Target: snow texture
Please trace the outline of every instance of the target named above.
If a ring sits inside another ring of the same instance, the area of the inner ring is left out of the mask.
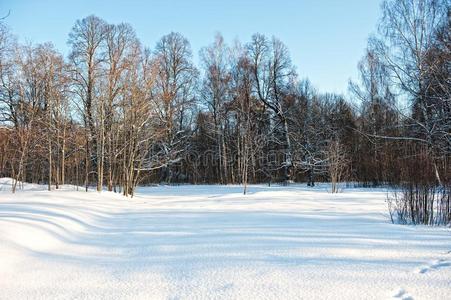
[[[311,188],[301,185],[283,187],[251,186],[248,195],[243,196],[241,186],[163,186],[139,188],[136,197],[129,199],[117,194],[76,191],[74,186],[64,186],[62,190],[47,192],[45,186],[25,184],[23,190],[11,195],[9,179],[0,179],[0,299],[405,299],[451,299],[451,232],[449,228],[394,225],[389,222],[385,201],[387,194],[383,189],[346,189],[340,194],[329,194],[326,184]]]

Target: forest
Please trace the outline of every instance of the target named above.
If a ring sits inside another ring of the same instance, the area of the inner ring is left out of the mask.
[[[153,48],[142,45],[130,24],[114,24],[93,15],[77,20],[68,34],[69,55],[65,57],[51,44],[20,44],[8,25],[8,17],[0,20],[0,177],[13,177],[13,193],[24,182],[47,184],[49,191],[65,184],[104,189],[132,196],[136,186],[156,183],[177,184],[243,184],[245,194],[248,183],[278,184],[332,182],[332,192],[339,192],[339,182],[352,182],[361,186],[390,186],[399,189],[397,196],[387,200],[392,217],[405,222],[428,224],[449,224],[451,220],[451,10],[448,0],[395,0],[382,3],[382,16],[373,35],[369,37],[365,54],[358,63],[359,79],[348,83],[349,96],[319,91],[305,78],[299,78],[290,57],[289,50],[279,38],[257,33],[244,42],[226,41],[219,33],[197,54],[192,52],[189,41],[180,33],[172,32],[162,37]],[[198,65],[194,63],[193,55],[198,55]]]

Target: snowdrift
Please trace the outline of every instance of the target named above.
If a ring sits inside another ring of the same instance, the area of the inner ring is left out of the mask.
[[[329,194],[326,187],[310,188],[299,185],[284,187],[251,186],[248,195],[243,196],[240,186],[163,186],[139,188],[134,199],[125,198],[117,194],[75,191],[73,187],[65,187],[61,190],[48,192],[45,186],[24,184],[24,190],[12,195],[7,187],[10,179],[0,179],[0,299],[68,299],[287,299],[446,299],[451,293],[451,231],[447,228],[439,228],[392,225],[387,215],[384,189],[345,189],[341,194]]]

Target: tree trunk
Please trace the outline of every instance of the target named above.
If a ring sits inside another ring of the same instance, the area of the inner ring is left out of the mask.
[[[291,180],[292,163],[291,144],[288,128],[288,123],[286,118],[283,118],[284,138],[285,139],[284,144],[284,157],[285,155],[284,169],[285,183],[289,183]]]
[[[48,170],[48,191],[51,191],[52,175],[52,153],[51,138],[49,132],[48,134],[48,165],[49,163]]]

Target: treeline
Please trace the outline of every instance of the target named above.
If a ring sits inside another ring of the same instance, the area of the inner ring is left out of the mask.
[[[4,23],[0,25],[0,176],[9,176],[18,181],[48,183],[49,189],[62,184],[91,185],[132,195],[137,183],[165,182],[170,183],[246,183],[305,181],[312,185],[317,181],[331,181],[336,192],[336,183],[345,180],[359,182],[364,185],[395,184],[428,184],[449,189],[450,182],[451,126],[451,76],[450,7],[446,0],[389,0],[382,4],[383,15],[376,34],[369,39],[367,52],[359,64],[360,80],[349,83],[350,97],[316,91],[307,80],[298,78],[287,48],[280,40],[255,33],[248,42],[227,45],[220,34],[199,53],[200,65],[196,67],[188,40],[179,33],[171,33],[162,37],[153,49],[143,47],[130,24],[110,24],[95,16],[89,16],[76,22],[69,34],[70,55],[66,58],[50,44],[20,45]],[[446,214],[450,219],[449,196]]]

